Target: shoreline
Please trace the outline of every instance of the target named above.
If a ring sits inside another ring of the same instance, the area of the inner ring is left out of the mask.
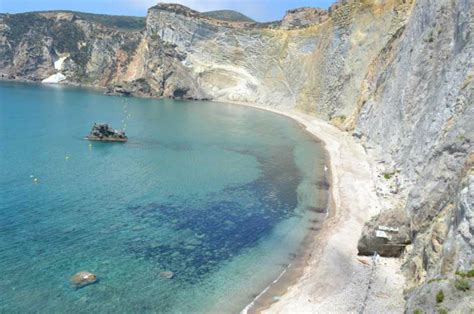
[[[321,213],[326,217],[319,221],[312,221],[310,229],[301,242],[295,254],[294,260],[280,273],[278,277],[274,280],[247,305],[240,313],[243,314],[249,314],[260,313],[264,310],[268,309],[271,305],[277,302],[281,296],[285,294],[288,288],[297,283],[299,279],[303,275],[305,267],[314,253],[313,246],[320,243],[315,241],[315,238],[321,233],[327,220],[334,215],[333,206],[330,195],[330,188],[328,189],[319,189],[319,198],[323,204],[320,208],[325,208],[326,212]],[[330,160],[325,149],[324,156],[325,169],[323,181],[331,185],[330,173],[328,165]],[[314,137],[313,133],[308,135]],[[301,128],[303,126],[298,123]]]
[[[357,245],[364,223],[383,209],[382,205],[376,193],[374,175],[374,162],[360,143],[356,142],[351,135],[320,119],[295,110],[283,110],[246,103],[227,101],[225,103],[244,106],[279,114],[295,121],[307,132],[323,143],[328,170],[326,179],[331,183],[328,192],[328,216],[322,223],[322,228],[316,232],[310,232],[303,242],[302,254],[300,263],[289,267],[248,305],[241,313],[291,313],[314,312],[377,312],[400,313],[404,311],[405,302],[403,296],[404,278],[400,271],[401,259],[379,257],[376,261],[369,257],[357,257]]]
[[[335,212],[331,194],[332,179],[330,161],[330,156],[325,146],[325,142],[321,140],[318,136],[307,129],[307,125],[289,116],[285,113],[277,112],[268,108],[258,106],[244,103],[232,102],[221,102],[232,105],[238,105],[268,112],[282,116],[289,119],[323,147],[325,169],[323,177],[324,182],[330,185],[328,189],[320,190],[319,197],[323,202],[323,206],[326,210],[324,220],[313,224],[312,228],[303,239],[296,253],[294,261],[289,264],[281,273],[240,312],[240,314],[252,314],[259,313],[271,307],[271,305],[277,302],[281,296],[285,294],[289,287],[294,286],[304,273],[305,268],[313,253],[313,245],[319,247],[320,241],[314,239],[322,232],[328,219],[332,218]]]

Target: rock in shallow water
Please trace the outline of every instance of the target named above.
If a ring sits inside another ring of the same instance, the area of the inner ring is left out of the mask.
[[[86,271],[82,271],[77,273],[71,278],[71,283],[73,284],[74,288],[78,289],[83,287],[94,283],[97,281],[97,276],[94,274]]]
[[[119,131],[112,128],[107,124],[100,124],[94,123],[92,130],[88,136],[85,138],[89,140],[102,141],[103,141],[126,142],[128,138],[127,137],[124,131]]]
[[[160,272],[160,276],[167,279],[170,279],[174,277],[174,273],[170,271],[163,271],[165,272]]]

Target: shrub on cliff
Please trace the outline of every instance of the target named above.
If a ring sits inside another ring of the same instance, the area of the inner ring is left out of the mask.
[[[468,281],[464,279],[456,279],[454,284],[455,288],[462,291],[466,291],[470,289],[470,285]]]
[[[436,302],[438,303],[442,303],[444,300],[444,294],[442,290],[440,290],[436,295]]]

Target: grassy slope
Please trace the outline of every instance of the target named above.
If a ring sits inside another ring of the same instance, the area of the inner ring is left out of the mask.
[[[98,14],[65,10],[54,10],[52,11],[40,11],[23,13],[13,14],[16,15],[25,15],[35,13],[59,13],[61,12],[72,13],[85,20],[91,21],[102,24],[106,26],[126,30],[139,30],[145,28],[145,17],[129,16],[108,15],[104,14]],[[254,20],[236,11],[228,10],[218,10],[216,11],[211,11],[202,13],[203,15],[217,19],[229,21],[250,22],[255,22]]]
[[[217,19],[228,21],[249,22],[255,22],[254,20],[236,11],[228,10],[218,10],[216,11],[202,12],[203,15]]]
[[[145,28],[145,17],[127,16],[108,15],[102,14],[97,14],[64,10],[56,10],[52,11],[42,11],[23,13],[13,14],[16,15],[23,15],[35,13],[59,13],[63,12],[68,13],[72,13],[85,20],[86,20],[102,24],[106,26],[124,30],[139,30]]]

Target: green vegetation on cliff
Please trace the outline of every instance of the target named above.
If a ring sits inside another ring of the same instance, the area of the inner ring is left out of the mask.
[[[201,13],[205,16],[211,17],[215,19],[223,20],[227,21],[244,22],[255,22],[254,20],[243,14],[239,12],[231,10],[218,10],[214,11],[210,11]]]
[[[137,30],[144,29],[145,25],[145,17],[125,16],[108,15],[87,13],[81,12],[70,12],[86,20],[102,24],[108,27],[111,27],[123,30]]]
[[[13,41],[17,43],[21,41],[28,32],[33,28],[37,29],[38,28],[49,27],[54,24],[44,17],[34,13],[23,13],[21,14],[5,15],[4,20],[9,27],[9,28],[5,33],[8,38]]]
[[[42,17],[37,13],[69,13],[73,14],[78,17],[87,21],[101,24],[105,26],[123,30],[130,30],[134,31],[137,30],[144,29],[145,25],[145,17],[127,16],[109,15],[89,13],[73,11],[63,10],[56,11],[43,11],[23,13],[9,15],[9,17],[15,18],[19,21],[25,20],[30,22],[29,18],[36,19],[34,18]]]

